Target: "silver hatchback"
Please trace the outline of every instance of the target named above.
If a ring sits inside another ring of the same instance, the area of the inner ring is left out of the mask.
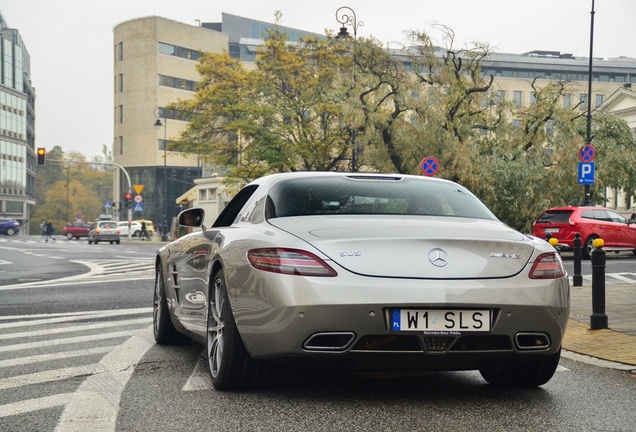
[[[117,225],[116,221],[109,220],[107,221],[98,221],[94,223],[89,231],[88,236],[88,243],[91,244],[93,243],[98,244],[101,240],[101,242],[105,242],[120,244],[120,231]]]

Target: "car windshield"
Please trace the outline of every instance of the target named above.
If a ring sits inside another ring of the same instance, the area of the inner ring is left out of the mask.
[[[281,182],[270,191],[266,212],[268,218],[315,215],[350,214],[381,215],[386,214],[448,216],[497,220],[495,216],[473,195],[466,189],[456,184],[448,182],[428,181],[396,177],[378,177],[361,175],[346,177],[320,177]]]

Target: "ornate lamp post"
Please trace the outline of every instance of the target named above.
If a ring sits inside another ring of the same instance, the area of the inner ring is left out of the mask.
[[[336,19],[341,25],[337,38],[341,39],[350,37],[346,27],[352,27],[354,41],[353,50],[353,68],[352,72],[354,87],[355,89],[356,81],[356,72],[355,68],[356,56],[357,34],[358,28],[364,26],[364,22],[358,21],[354,10],[347,6],[343,6],[336,10]],[[355,173],[358,169],[357,164],[357,156],[356,129],[355,124],[351,129],[351,171]]]

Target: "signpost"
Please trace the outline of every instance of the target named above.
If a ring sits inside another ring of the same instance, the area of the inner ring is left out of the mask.
[[[593,161],[595,157],[595,151],[594,147],[590,144],[585,144],[579,151],[579,157],[580,161],[578,165],[578,184],[590,185],[595,183],[595,164]]]

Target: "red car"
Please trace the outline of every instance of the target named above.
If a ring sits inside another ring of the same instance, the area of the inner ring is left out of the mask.
[[[70,240],[74,238],[78,239],[82,237],[88,237],[88,231],[90,230],[91,224],[89,223],[76,222],[74,223],[67,223],[63,230],[63,235],[67,237]]]
[[[540,215],[533,225],[533,235],[545,239],[549,234],[558,240],[558,249],[572,250],[576,232],[580,232],[582,257],[589,260],[595,238],[600,238],[604,240],[604,249],[611,251],[632,251],[636,256],[636,226],[632,219],[628,219],[613,210],[600,207],[581,207],[569,206],[548,209]]]

